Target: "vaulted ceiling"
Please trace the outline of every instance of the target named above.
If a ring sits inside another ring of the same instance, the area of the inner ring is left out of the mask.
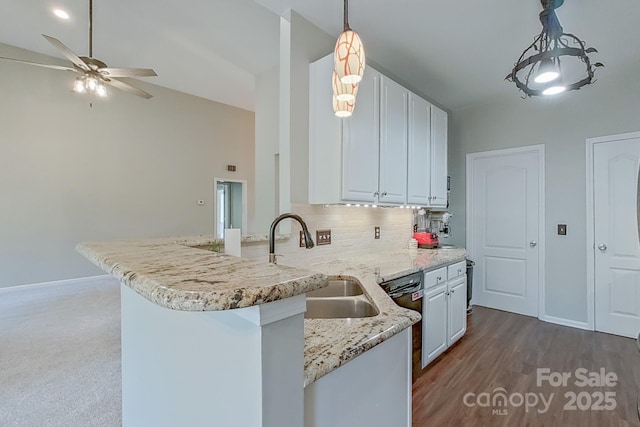
[[[254,108],[255,77],[278,64],[279,16],[289,9],[295,10],[320,28],[337,37],[342,27],[342,0],[186,0],[179,2],[163,2],[147,0],[94,0],[94,55],[112,66],[153,67],[160,76],[147,80],[167,87],[250,110]],[[455,110],[484,103],[491,99],[521,96],[515,87],[503,80],[520,54],[540,30],[538,15],[542,7],[538,0],[458,0],[444,1],[422,0],[350,0],[350,24],[362,37],[368,56],[406,84],[450,109]],[[596,74],[599,80],[619,78],[630,68],[640,69],[640,3],[636,0],[567,0],[557,12],[565,31],[575,34],[600,51],[595,58],[607,65]],[[87,54],[87,0],[0,0],[0,42],[55,56],[59,54],[41,37],[43,33],[57,38],[79,54]],[[60,21],[50,13],[53,7],[66,8],[72,16],[69,21]]]

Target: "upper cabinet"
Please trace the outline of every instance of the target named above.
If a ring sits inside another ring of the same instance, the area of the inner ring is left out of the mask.
[[[447,114],[369,66],[358,89],[357,99],[353,115],[346,119],[339,119],[333,115],[331,78],[333,69],[333,55],[328,55],[310,65],[309,182],[309,204],[364,203],[387,205],[414,205],[438,207],[446,207],[447,162]]]
[[[408,90],[392,80],[383,76],[381,80],[380,132],[379,188],[379,202],[384,203],[403,204],[407,203],[407,156]]]
[[[432,105],[431,108],[431,161],[430,166],[431,172],[430,199],[429,206],[434,207],[443,208],[447,208],[447,176],[448,172],[447,165],[448,117],[446,112]]]
[[[429,206],[431,199],[431,161],[432,157],[431,152],[431,105],[425,100],[410,92],[409,97],[409,123],[408,146],[408,203],[424,206]]]
[[[341,160],[342,178],[340,201],[348,201],[378,204],[379,184],[379,158],[380,154],[379,137],[380,102],[380,73],[369,68],[359,84],[357,102],[353,115],[346,120],[338,119],[342,124],[342,156]],[[324,108],[335,118],[330,104],[317,107]],[[330,69],[327,75],[331,75],[333,68],[333,56],[330,55]],[[329,96],[331,100],[331,89],[329,85]],[[319,181],[324,180],[321,174]],[[326,142],[317,141],[322,145]],[[310,140],[314,138],[310,134]],[[337,141],[331,141],[332,145]],[[341,139],[337,139],[338,144]]]

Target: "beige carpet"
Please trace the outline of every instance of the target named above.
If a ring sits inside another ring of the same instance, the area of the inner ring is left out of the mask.
[[[0,426],[83,426],[121,426],[120,305],[119,283],[113,279],[101,279],[80,283],[12,290],[0,290]]]

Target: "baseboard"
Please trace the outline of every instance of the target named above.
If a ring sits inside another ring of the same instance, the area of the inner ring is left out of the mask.
[[[32,290],[51,287],[51,288],[89,282],[93,282],[107,280],[117,280],[109,275],[99,275],[97,276],[93,276],[77,278],[46,282],[45,282],[12,286],[0,288],[0,294],[10,292]]]
[[[593,331],[593,328],[589,327],[588,322],[581,322],[568,319],[560,318],[552,316],[544,315],[538,318],[546,322],[556,324],[580,329]]]

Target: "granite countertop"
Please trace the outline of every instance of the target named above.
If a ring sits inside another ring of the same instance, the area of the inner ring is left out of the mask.
[[[428,270],[463,260],[467,252],[463,249],[408,249],[383,252],[311,265],[304,269],[249,260],[196,248],[209,245],[218,239],[200,236],[191,238],[174,238],[115,241],[77,244],[77,251],[145,298],[160,306],[175,310],[192,311],[214,311],[248,307],[300,295],[326,286],[327,276],[356,279],[364,287],[365,296],[379,309],[379,314],[373,317],[345,319],[304,319],[304,386],[308,385],[420,320],[421,316],[418,312],[397,306],[378,284],[421,270]]]
[[[129,240],[89,243],[81,243],[76,246],[78,252],[145,298],[160,306],[175,310],[192,311],[210,311],[242,308],[262,304],[295,296],[326,286],[326,276],[321,273],[285,266],[247,260],[192,247],[210,244],[215,238],[197,237],[198,238]]]
[[[365,318],[341,319],[305,319],[304,334],[305,338],[304,351],[304,386],[308,385],[389,338],[404,330],[420,320],[420,315],[415,311],[399,307],[393,301],[380,287],[380,283],[410,274],[417,271],[434,269],[449,264],[464,260],[467,252],[463,249],[407,249],[380,253],[312,265],[310,269],[335,277],[357,279],[362,285],[369,300],[377,306],[380,312],[377,316]]]

